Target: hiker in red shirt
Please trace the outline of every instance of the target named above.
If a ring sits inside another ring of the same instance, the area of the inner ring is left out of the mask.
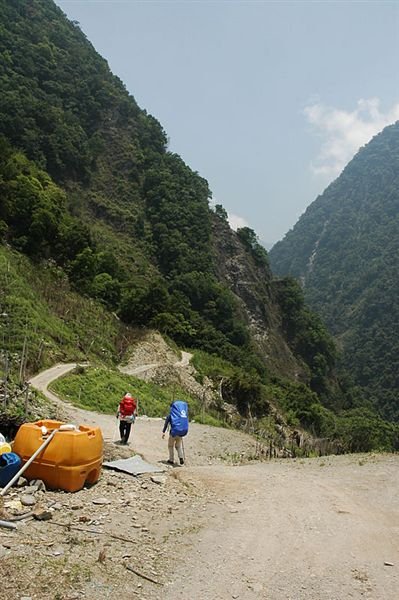
[[[124,445],[128,445],[128,440],[130,435],[131,427],[134,422],[137,415],[137,403],[136,399],[132,397],[131,393],[126,393],[122,399],[119,405],[118,411],[116,416],[119,420],[119,429],[121,438],[120,443]]]

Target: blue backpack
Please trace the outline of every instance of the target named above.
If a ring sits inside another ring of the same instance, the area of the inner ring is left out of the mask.
[[[171,434],[173,438],[177,436],[184,437],[188,432],[188,406],[185,401],[177,400],[171,406],[170,412],[171,422]]]

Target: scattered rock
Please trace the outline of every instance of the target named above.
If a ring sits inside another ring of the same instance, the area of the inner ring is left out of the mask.
[[[41,480],[39,479],[35,479],[37,480],[31,480],[30,484],[29,485],[34,487],[41,491],[46,491],[46,487],[45,483]]]
[[[42,521],[46,521],[52,519],[53,513],[49,510],[47,510],[39,508],[34,511],[33,515],[36,520]]]
[[[153,475],[155,476],[151,476],[151,478],[150,478],[152,482],[157,484],[162,485],[166,483],[166,478],[165,476],[161,476]]]
[[[103,563],[105,561],[106,557],[106,553],[104,548],[100,550],[97,561],[101,563]]]
[[[16,487],[23,487],[28,485],[28,480],[21,476],[20,476],[16,484]]]
[[[104,497],[100,497],[92,500],[93,504],[100,505],[106,505],[111,503],[111,500],[108,499]]]
[[[33,506],[36,504],[36,500],[34,496],[29,494],[24,494],[20,499],[22,505],[25,506]]]
[[[4,508],[8,509],[14,512],[18,512],[22,510],[23,506],[20,499],[19,498],[15,498],[7,501],[4,504]]]

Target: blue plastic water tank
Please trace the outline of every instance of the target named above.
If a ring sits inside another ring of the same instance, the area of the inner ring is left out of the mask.
[[[0,487],[5,487],[8,483],[20,469],[22,466],[22,462],[20,457],[16,453],[10,452],[8,453],[4,453],[0,455]]]

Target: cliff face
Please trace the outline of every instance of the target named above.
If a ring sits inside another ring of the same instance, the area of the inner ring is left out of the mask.
[[[55,349],[51,356],[73,357],[92,354],[116,362],[128,345],[135,330],[148,328],[170,337],[178,346],[204,352],[202,377],[223,367],[223,379],[229,378],[229,396],[245,415],[250,402],[262,416],[276,397],[299,414],[298,398],[312,405],[318,402],[324,389],[318,380],[329,378],[330,360],[319,342],[324,336],[309,313],[304,312],[303,302],[294,287],[273,281],[266,254],[248,227],[234,234],[223,217],[208,206],[211,195],[207,181],[167,149],[167,136],[156,119],[140,108],[77,26],[66,19],[62,12],[49,0],[25,0],[10,2],[0,1],[0,72],[3,90],[0,96],[0,177],[2,196],[0,207],[0,234],[3,245],[24,256],[21,286],[29,289],[28,270],[48,274],[46,287],[35,281],[35,292],[42,300],[42,313],[57,313],[55,322],[40,317],[30,304],[18,304],[11,290],[0,297],[1,311],[11,315],[15,323],[13,339],[23,354],[24,332],[21,324],[29,321],[39,349],[42,339],[52,339]],[[94,306],[110,328],[101,332],[99,324],[90,317]],[[38,370],[44,361],[42,351],[31,369]],[[72,294],[78,310],[68,307]]]
[[[268,371],[293,380],[308,381],[309,377],[301,360],[293,355],[292,351],[289,347],[282,326],[282,311],[277,299],[276,290],[277,283],[274,279],[270,268],[268,264],[257,265],[250,253],[245,247],[235,232],[221,219],[215,216],[212,221],[212,247],[217,278],[229,288],[237,300],[240,308],[240,314],[247,324],[251,333],[257,350],[264,359]]]

